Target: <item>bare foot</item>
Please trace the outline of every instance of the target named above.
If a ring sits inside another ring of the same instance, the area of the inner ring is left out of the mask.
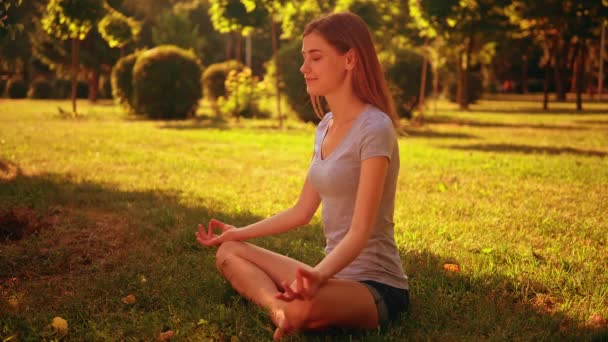
[[[279,341],[283,336],[291,334],[295,330],[288,322],[287,318],[283,309],[273,309],[270,313],[270,317],[276,327],[273,337],[273,341]]]

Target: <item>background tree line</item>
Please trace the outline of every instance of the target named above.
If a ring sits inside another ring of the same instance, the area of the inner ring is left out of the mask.
[[[565,101],[569,91],[576,94],[577,108],[582,111],[582,93],[601,94],[603,81],[602,58],[606,49],[601,36],[608,19],[608,0],[540,0],[535,2],[511,0],[415,0],[392,2],[376,0],[104,0],[79,1],[75,0],[3,0],[0,9],[0,94],[11,97],[72,97],[76,113],[76,97],[87,97],[92,101],[113,95],[111,76],[121,58],[160,46],[171,45],[191,51],[201,70],[209,71],[207,77],[202,77],[201,94],[211,100],[218,114],[269,115],[282,119],[279,93],[286,95],[289,105],[303,120],[315,120],[308,106],[303,80],[299,72],[301,33],[307,21],[326,12],[348,10],[361,15],[371,28],[401,115],[409,118],[414,108],[424,108],[425,99],[432,93],[436,96],[443,93],[465,109],[485,92],[545,92],[544,108],[548,108],[549,93],[555,92],[555,101]],[[259,97],[276,98],[277,107],[260,109],[256,102]],[[123,94],[129,90],[114,90],[114,97]]]

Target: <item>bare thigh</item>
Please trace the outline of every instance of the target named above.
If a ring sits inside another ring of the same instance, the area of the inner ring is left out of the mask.
[[[254,245],[249,243],[238,241],[229,241],[221,245],[217,253],[218,262],[223,262],[223,260],[231,255],[235,255],[248,261],[255,265],[259,268],[271,278],[278,288],[282,289],[281,281],[286,281],[290,283],[295,279],[296,269],[301,268],[310,269],[310,266],[291,258]]]
[[[372,329],[377,327],[379,319],[375,302],[371,293],[367,287],[357,281],[338,279],[333,278],[329,280],[326,284],[322,286],[316,296],[310,301],[294,301],[294,306],[293,310],[299,310],[298,306],[303,306],[310,305],[309,311],[303,327],[305,329],[319,329],[333,326],[345,328]]]

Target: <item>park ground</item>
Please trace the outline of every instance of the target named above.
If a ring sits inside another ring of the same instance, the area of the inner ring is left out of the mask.
[[[304,180],[312,151],[314,126],[290,120],[282,131],[274,120],[219,120],[203,115],[187,121],[150,121],[130,117],[111,102],[79,103],[81,116],[74,118],[60,114],[57,107],[70,108],[68,101],[0,100],[0,303],[0,339],[5,340],[158,340],[163,332],[174,331],[174,340],[269,341],[274,327],[263,311],[241,299],[214,270],[214,250],[201,247],[194,239],[196,224],[214,217],[237,226],[249,224],[293,205]],[[291,341],[360,340],[513,340],[608,340],[608,104],[586,101],[584,113],[574,112],[574,102],[550,104],[551,111],[542,112],[539,96],[484,99],[464,113],[448,102],[429,103],[424,126],[405,126],[399,140],[401,166],[395,215],[396,239],[410,281],[412,310],[389,328],[370,332],[336,331],[292,335]],[[314,265],[323,257],[323,238],[318,214],[309,225],[283,235],[258,239],[255,243]],[[57,315],[68,321],[67,333],[50,326]]]

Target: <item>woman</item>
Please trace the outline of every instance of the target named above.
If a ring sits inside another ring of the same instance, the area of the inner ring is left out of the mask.
[[[300,69],[303,75],[316,112],[322,119],[317,128],[313,157],[307,177],[297,203],[292,207],[272,217],[239,229],[213,219],[209,223],[208,231],[200,224],[196,237],[203,246],[219,246],[216,257],[217,268],[239,293],[268,309],[276,328],[274,336],[275,340],[294,330],[316,330],[331,326],[373,329],[390,321],[406,310],[409,302],[407,281],[394,239],[393,220],[395,192],[399,167],[399,154],[395,129],[398,119],[367,26],[360,17],[350,13],[336,13],[310,22],[305,29],[302,46],[303,64]],[[322,220],[327,243],[325,259],[313,267],[242,241],[256,237],[281,233],[306,224],[310,221],[322,201]],[[332,112],[322,115],[320,96],[324,96]],[[221,228],[221,233],[216,235],[213,228]]]

